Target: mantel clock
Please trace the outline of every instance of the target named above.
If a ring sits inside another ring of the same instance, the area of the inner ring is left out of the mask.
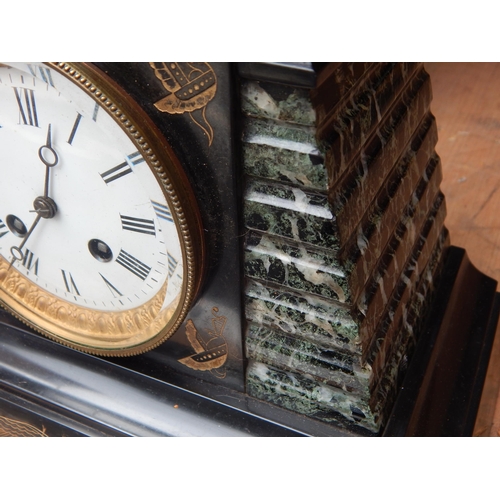
[[[461,249],[451,248],[445,223],[446,205],[440,186],[443,171],[436,151],[437,125],[430,109],[432,95],[430,79],[422,63],[210,63],[141,62],[130,63],[0,63],[0,303],[7,311],[0,312],[0,435],[321,435],[466,435],[472,432],[500,307],[495,282],[472,268]]]

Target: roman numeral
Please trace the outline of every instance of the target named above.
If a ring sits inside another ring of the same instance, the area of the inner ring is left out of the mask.
[[[72,294],[80,295],[79,291],[77,287],[71,274],[71,273],[64,271],[66,270],[61,270],[65,287],[68,292]]]
[[[125,216],[120,214],[122,224],[122,228],[125,230],[132,231],[140,233],[152,235],[156,235],[154,221],[152,220],[137,218],[129,216]]]
[[[118,179],[132,172],[132,167],[144,161],[144,159],[141,154],[137,151],[126,157],[126,161],[111,169],[105,172],[100,174],[104,181],[108,184],[113,181]]]
[[[24,123],[22,124],[39,127],[35,101],[34,92],[32,89],[13,87],[14,90],[19,109],[20,115],[20,119]]]
[[[151,268],[123,250],[121,250],[116,260],[116,262],[135,275],[143,280],[145,280],[150,272]]]
[[[36,78],[40,78],[46,83],[53,87],[54,87],[54,85],[51,74],[50,69],[40,67],[40,66],[28,64],[28,68],[31,74]]]
[[[173,219],[170,211],[168,207],[152,200],[151,201],[152,205],[157,217],[161,219],[167,220],[169,222],[173,222]]]
[[[92,118],[95,123],[97,120],[97,115],[100,108],[98,104],[99,103],[95,103],[94,109],[93,116]]]
[[[104,281],[114,298],[118,298],[119,296],[123,296],[123,294],[114,286],[100,273],[99,274]],[[116,293],[117,295],[114,294]]]
[[[137,151],[127,156],[126,159],[129,164],[131,167],[136,165],[145,161],[142,155]]]
[[[9,233],[7,232],[9,231],[3,231],[6,227],[5,223],[0,219],[0,238]]]
[[[167,252],[168,260],[168,276],[170,279],[173,274],[177,265],[177,260],[173,257]]]
[[[132,171],[127,162],[124,162],[119,165],[101,174],[100,174],[104,181],[108,184],[113,181],[122,177],[132,172]]]
[[[82,115],[79,113],[77,113],[77,116],[68,140],[67,142],[71,145],[72,145],[73,140],[79,125]]]
[[[33,271],[35,275],[38,275],[38,268],[39,260],[38,258],[34,259],[34,254],[28,249],[26,249],[22,260],[22,265],[29,271]]]

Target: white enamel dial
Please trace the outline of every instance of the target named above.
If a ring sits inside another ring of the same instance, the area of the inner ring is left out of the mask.
[[[45,324],[47,319],[64,333],[53,333],[56,339],[83,346],[90,345],[94,350],[119,348],[143,341],[141,331],[151,330],[148,336],[156,336],[158,317],[168,322],[181,301],[186,278],[182,238],[166,190],[151,167],[146,154],[119,123],[95,97],[54,67],[34,63],[0,65],[0,173],[0,255],[3,259],[0,284],[8,293],[10,275],[35,292],[44,291],[33,306],[26,300],[29,320],[36,328],[41,315],[43,333],[52,333],[54,326]],[[70,314],[69,324],[81,325],[81,333],[64,334],[74,328],[58,317]],[[46,315],[38,302],[54,304],[58,311]],[[112,323],[121,334],[112,331],[113,326],[99,327],[100,323]],[[92,337],[106,337],[95,342]],[[8,306],[16,312],[12,301]]]

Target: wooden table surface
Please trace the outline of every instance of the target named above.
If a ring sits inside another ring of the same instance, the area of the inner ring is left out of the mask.
[[[450,231],[452,245],[465,248],[472,263],[482,272],[500,282],[500,63],[426,63],[426,68],[431,77],[434,98],[431,109],[437,120],[439,139],[436,149],[442,160],[443,168],[442,190],[446,197],[447,209],[446,225]],[[500,327],[497,333],[474,432],[475,436],[500,436]]]

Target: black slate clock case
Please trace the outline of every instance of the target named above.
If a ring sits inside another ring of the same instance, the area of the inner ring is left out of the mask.
[[[361,429],[340,429],[251,398],[245,394],[245,360],[243,344],[244,315],[242,303],[242,238],[240,202],[242,192],[238,143],[240,138],[238,82],[239,74],[271,80],[291,81],[300,86],[314,86],[315,73],[311,66],[210,63],[215,76],[216,94],[203,109],[174,113],[163,112],[155,105],[169,94],[149,63],[95,63],[107,75],[141,106],[168,141],[182,165],[196,196],[203,223],[207,264],[201,290],[185,322],[173,336],[157,348],[142,355],[119,358],[101,358],[74,351],[31,332],[5,313],[1,313],[0,342],[0,415],[8,421],[22,422],[46,435],[260,435],[270,436],[309,435],[333,436],[367,434]],[[480,290],[482,312],[475,326],[465,327],[464,339],[475,328],[477,352],[464,370],[458,367],[453,377],[459,377],[463,393],[463,380],[469,379],[467,426],[455,426],[459,434],[470,433],[478,403],[498,315],[498,304],[492,279],[482,277],[471,279]],[[421,381],[425,379],[430,348],[440,336],[450,294],[459,275],[464,290],[463,267],[469,268],[467,259],[454,249],[437,303],[443,297],[439,310],[434,310],[429,321],[427,347],[416,351],[412,382],[395,408],[395,417],[390,420],[386,434],[405,435],[419,394]],[[446,422],[433,423],[432,433],[445,433]],[[448,385],[444,390],[451,394],[454,389]],[[464,298],[455,299],[454,308]]]
[[[190,342],[186,330],[187,322],[165,343],[157,349],[142,355],[120,360],[120,364],[158,378],[183,385],[182,378],[203,380],[244,393],[244,368],[243,361],[240,261],[241,241],[239,229],[238,199],[240,190],[237,166],[238,160],[235,142],[235,105],[237,101],[232,65],[223,63],[207,65],[205,69],[212,69],[214,75],[215,97],[202,109],[172,114],[160,111],[155,105],[168,93],[149,63],[98,63],[98,67],[116,82],[142,107],[171,145],[185,172],[195,193],[203,223],[206,251],[206,269],[201,291],[187,318],[192,324],[191,328],[203,345],[203,351],[197,353]],[[206,368],[206,361],[218,355],[222,365],[217,368]],[[178,360],[189,360],[189,367]]]

